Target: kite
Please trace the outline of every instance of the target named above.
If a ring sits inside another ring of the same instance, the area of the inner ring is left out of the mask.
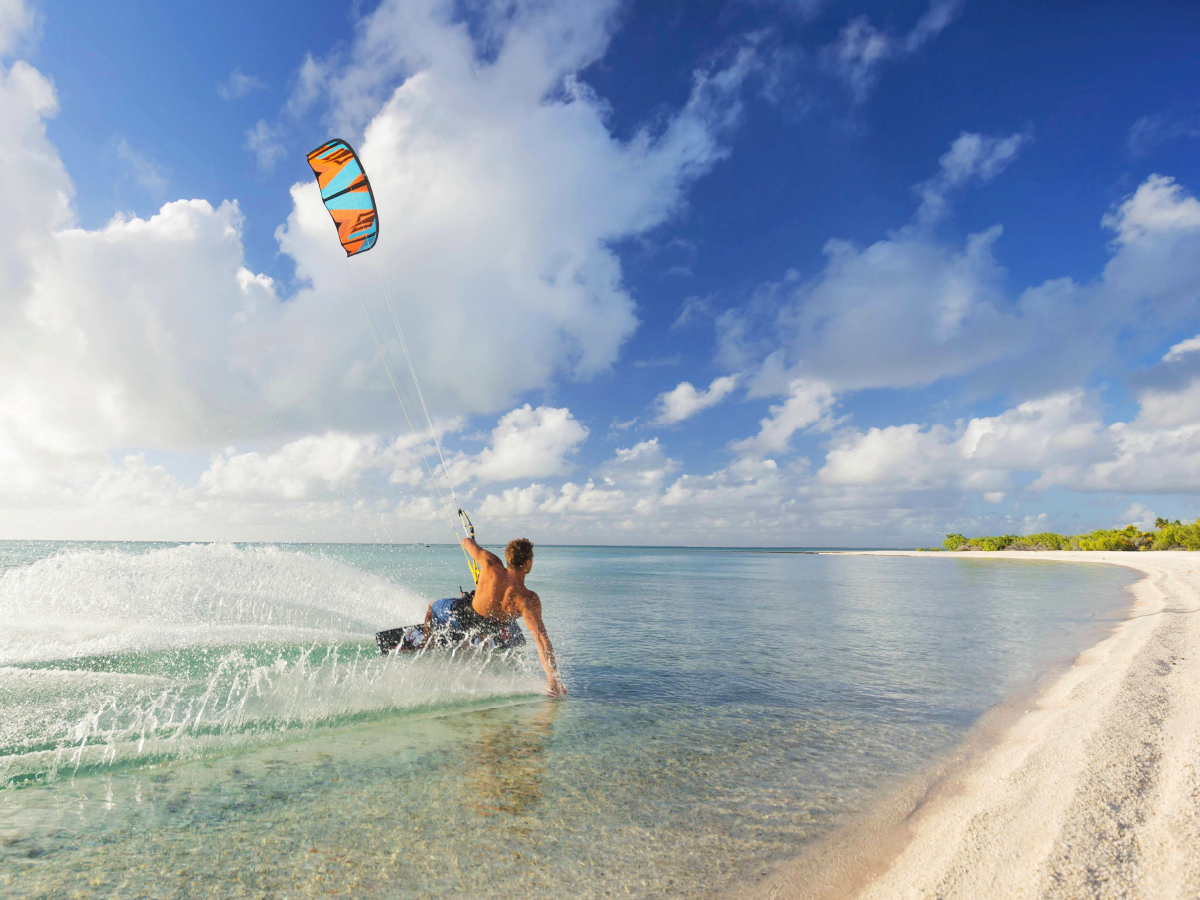
[[[337,228],[340,242],[349,257],[367,251],[375,245],[378,234],[378,219],[373,191],[356,153],[346,141],[334,139],[316,148],[307,155],[307,160],[317,180],[322,199]]]

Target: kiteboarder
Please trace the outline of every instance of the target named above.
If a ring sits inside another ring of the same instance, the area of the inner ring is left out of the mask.
[[[473,526],[461,506],[457,513],[468,533],[461,544],[477,589],[459,598],[431,602],[424,624],[377,632],[376,639],[381,653],[412,652],[466,638],[469,645],[486,651],[524,645],[524,638],[514,620],[522,617],[533,634],[552,697],[566,694],[557,670],[554,652],[542,621],[540,597],[525,586],[524,580],[532,566],[533,546],[526,538],[511,541],[506,548],[507,564],[475,543]],[[318,185],[321,198],[337,229],[340,244],[351,259],[377,246],[379,223],[374,192],[356,153],[346,141],[333,138],[310,152],[307,158]],[[436,448],[445,482],[456,505],[458,499],[396,310],[379,267],[375,271],[427,426],[426,434]],[[359,296],[384,369],[413,435],[421,439],[401,396],[398,367],[392,364],[360,289]],[[420,442],[417,446],[453,531],[458,534],[453,515]]]
[[[566,692],[558,672],[553,648],[542,619],[540,597],[526,586],[525,579],[533,565],[533,545],[527,538],[518,538],[508,544],[505,551],[507,566],[499,557],[482,547],[471,536],[462,540],[463,548],[478,567],[479,575],[476,589],[472,595],[436,601],[430,604],[424,623],[425,636],[437,628],[450,626],[452,617],[457,630],[468,632],[500,627],[522,617],[533,636],[546,676],[550,696],[565,696]]]

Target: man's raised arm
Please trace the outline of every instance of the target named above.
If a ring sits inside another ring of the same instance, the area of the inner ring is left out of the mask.
[[[548,679],[548,691],[551,696],[566,696],[566,691],[557,670],[555,654],[542,619],[540,599],[536,593],[529,591],[524,599],[523,610],[523,618],[535,641],[540,659]]]
[[[499,558],[489,551],[480,546],[472,537],[465,537],[461,542],[463,548],[474,561],[482,568],[486,561],[490,559],[498,563],[500,562]]]

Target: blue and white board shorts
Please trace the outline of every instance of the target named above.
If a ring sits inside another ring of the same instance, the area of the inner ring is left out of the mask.
[[[447,629],[451,631],[462,631],[456,606],[462,598],[446,598],[437,600],[432,603],[432,611],[431,622],[434,627]]]
[[[440,599],[432,603],[431,624],[434,638],[451,642],[467,638],[471,646],[490,649],[524,646],[525,640],[522,630],[516,622],[502,624],[482,617],[474,610],[470,597]]]

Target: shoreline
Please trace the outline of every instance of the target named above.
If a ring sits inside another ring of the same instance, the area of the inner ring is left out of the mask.
[[[995,551],[985,558],[1121,565],[1144,576],[1130,587],[1134,601],[1107,637],[1081,653],[1071,665],[987,712],[955,753],[883,799],[877,807],[733,896],[794,900],[925,898],[1023,898],[1101,896],[1164,898],[1200,895],[1200,863],[1186,848],[1200,846],[1200,653],[1200,555],[1169,551]],[[861,554],[955,559],[957,552],[865,551]]]

